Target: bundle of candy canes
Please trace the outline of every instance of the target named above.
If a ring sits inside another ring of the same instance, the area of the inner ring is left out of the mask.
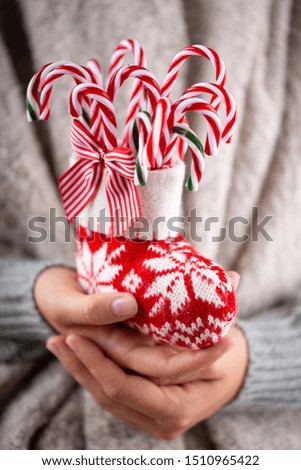
[[[136,297],[139,308],[138,313],[129,325],[161,342],[193,349],[200,349],[215,343],[228,332],[235,320],[236,302],[232,285],[225,271],[214,262],[201,256],[186,239],[167,223],[169,218],[179,216],[184,175],[184,160],[188,149],[191,156],[190,170],[186,186],[189,191],[197,191],[204,169],[205,155],[216,156],[220,140],[230,143],[236,119],[236,106],[233,98],[226,88],[226,75],[223,61],[214,50],[201,45],[185,47],[174,57],[162,86],[147,68],[143,50],[137,41],[128,39],[121,42],[113,52],[106,81],[98,60],[92,59],[84,67],[71,62],[57,62],[46,64],[34,76],[29,84],[27,94],[27,116],[29,121],[46,120],[50,117],[50,104],[53,87],[59,77],[69,75],[76,81],[69,98],[69,112],[73,118],[70,135],[73,152],[69,169],[59,178],[59,189],[64,210],[69,221],[79,216],[80,225],[77,258],[78,279],[86,293],[116,291],[128,291]],[[182,66],[191,56],[198,56],[209,60],[214,68],[215,80],[211,83],[198,82],[185,90],[181,97],[173,102],[170,96]],[[119,141],[114,103],[121,87],[130,78],[134,79],[123,131]],[[150,223],[159,217],[164,220],[161,228],[145,237],[140,237],[135,230],[133,238],[128,233],[141,219],[141,215]],[[207,133],[204,147],[186,118],[189,112],[199,112],[207,126]],[[110,215],[108,227],[103,224],[102,215],[91,229],[91,220],[102,214]],[[129,51],[133,56],[133,65],[122,65]],[[223,124],[220,114],[221,104],[226,112]]]

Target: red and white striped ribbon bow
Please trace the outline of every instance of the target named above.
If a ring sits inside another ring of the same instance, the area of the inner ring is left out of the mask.
[[[96,194],[102,181],[104,170],[106,170],[105,186],[111,219],[111,233],[115,235],[122,234],[141,214],[140,204],[137,189],[134,183],[135,163],[135,158],[131,150],[125,147],[116,147],[107,152],[103,150],[90,132],[80,120],[74,119],[71,131],[71,144],[75,154],[79,158],[77,162],[59,177],[59,189],[63,206],[67,217],[70,222],[86,207]]]

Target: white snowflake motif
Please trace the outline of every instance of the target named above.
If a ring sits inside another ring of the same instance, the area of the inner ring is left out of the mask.
[[[140,276],[136,274],[134,270],[132,269],[128,275],[126,276],[122,282],[122,286],[128,291],[134,294],[141,285],[142,284],[142,280]]]
[[[122,264],[115,264],[114,261],[119,258],[121,254],[125,249],[124,243],[121,245],[108,256],[107,257],[108,243],[104,243],[96,252],[91,253],[88,244],[83,242],[77,256],[77,269],[79,281],[85,291],[90,294],[96,292],[106,292],[116,291],[112,283],[117,275],[120,273],[123,268]]]
[[[176,244],[174,251],[171,246],[169,250],[155,245],[150,245],[148,249],[160,255],[154,258],[148,259],[143,262],[144,267],[156,273],[156,278],[147,289],[145,293],[145,298],[151,298],[153,297],[157,299],[149,314],[151,316],[155,316],[160,310],[166,299],[169,300],[172,313],[175,314],[190,300],[187,291],[185,279],[186,276],[191,279],[193,291],[196,299],[200,298],[218,307],[224,305],[223,301],[217,291],[217,287],[221,288],[224,293],[227,289],[229,292],[232,288],[230,281],[225,283],[221,281],[217,272],[196,256],[191,257],[191,248],[189,244],[184,242]]]

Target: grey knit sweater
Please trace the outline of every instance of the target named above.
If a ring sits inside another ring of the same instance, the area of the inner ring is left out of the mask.
[[[246,334],[249,346],[249,369],[244,385],[234,404],[246,406],[257,404],[266,405],[279,405],[301,407],[301,303],[294,305],[287,305],[272,309],[254,319],[240,321],[239,325]],[[53,263],[47,261],[32,261],[1,258],[0,263],[0,327],[0,353],[1,361],[26,361],[46,354],[45,343],[46,339],[55,333],[51,328],[42,318],[35,306],[32,290],[36,277],[41,271]]]
[[[204,219],[211,216],[219,217],[221,224],[213,224],[210,232],[200,229],[204,239],[195,245],[205,255],[215,259],[228,269],[235,269],[242,275],[238,292],[239,308],[239,325],[245,332],[249,347],[249,367],[243,387],[234,402],[223,410],[226,414],[209,419],[208,430],[216,437],[215,446],[227,448],[247,445],[262,448],[270,442],[242,444],[239,428],[249,429],[248,414],[256,409],[266,410],[295,408],[295,417],[301,407],[301,303],[299,293],[301,282],[301,267],[299,261],[301,254],[301,224],[298,216],[301,203],[301,150],[299,137],[301,97],[300,36],[301,14],[300,2],[291,0],[256,0],[251,3],[232,0],[228,2],[187,0],[183,1],[119,1],[76,0],[65,6],[64,2],[54,0],[50,10],[46,1],[36,0],[7,2],[0,46],[2,78],[0,92],[4,110],[1,114],[0,183],[1,220],[0,299],[0,361],[4,363],[23,363],[46,356],[45,341],[53,332],[41,317],[34,304],[32,290],[36,277],[44,268],[57,262],[70,264],[74,250],[72,242],[65,244],[59,227],[55,244],[48,239],[43,243],[29,243],[27,222],[34,214],[48,218],[48,207],[55,207],[58,215],[62,214],[55,179],[67,167],[66,158],[69,154],[66,91],[70,84],[66,82],[60,84],[53,102],[52,119],[37,128],[26,124],[24,112],[24,89],[32,73],[47,61],[67,59],[82,63],[90,57],[104,58],[105,65],[116,43],[125,36],[135,37],[145,46],[149,66],[161,80],[174,53],[186,44],[203,43],[218,49],[226,62],[231,90],[238,104],[239,120],[232,146],[222,148],[220,159],[208,163],[199,193],[185,194],[185,210],[195,207]],[[241,244],[228,237],[220,243],[213,243],[212,237],[235,216],[250,218],[253,214],[253,224],[247,227],[248,239]],[[203,79],[201,65],[193,62],[179,78],[179,89]],[[254,206],[259,206],[259,217],[273,215],[267,229],[273,241],[267,241],[261,234],[256,241]],[[237,418],[237,432],[233,431],[236,421],[226,415],[236,409],[247,414],[241,419]],[[293,436],[288,446],[298,446]],[[265,419],[262,412],[253,420]],[[221,422],[226,432],[221,434]],[[39,445],[49,445],[42,439]]]

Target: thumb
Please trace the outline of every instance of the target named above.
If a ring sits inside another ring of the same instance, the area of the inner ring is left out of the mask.
[[[75,323],[79,323],[83,325],[96,325],[94,326],[106,325],[122,321],[132,317],[138,312],[138,306],[134,296],[126,293],[95,293],[97,294],[83,295],[80,304],[80,308],[78,311],[77,318],[74,319]]]
[[[60,266],[53,266],[43,271],[37,278],[34,288],[34,297],[38,308],[42,315],[51,326],[58,331],[61,332],[72,325],[103,325],[120,322],[135,315],[138,310],[138,305],[133,295],[123,292],[97,293],[88,295],[84,293],[76,278],[76,274],[74,270]]]
[[[228,271],[227,273],[230,279],[234,289],[234,291],[236,291],[238,287],[240,279],[240,276],[237,272],[233,271]]]

